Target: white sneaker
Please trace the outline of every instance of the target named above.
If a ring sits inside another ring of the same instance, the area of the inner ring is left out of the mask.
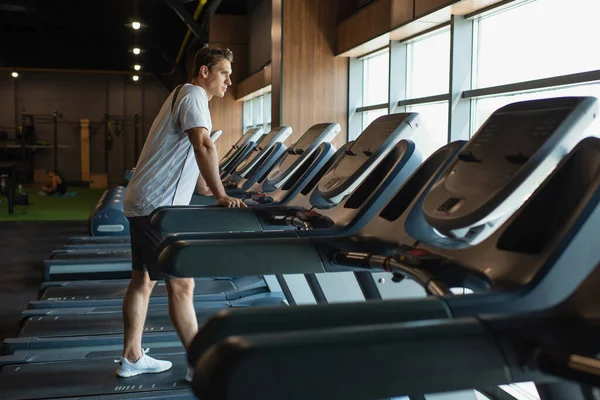
[[[195,371],[194,368],[188,365],[187,368],[187,372],[185,377],[185,381],[191,383],[193,380],[194,375]]]
[[[165,361],[157,360],[145,354],[150,350],[145,348],[144,355],[134,363],[131,362],[125,358],[121,357],[117,362],[120,364],[116,371],[117,376],[122,377],[131,377],[142,374],[151,373],[160,373],[168,370],[172,367],[172,363],[169,361]]]

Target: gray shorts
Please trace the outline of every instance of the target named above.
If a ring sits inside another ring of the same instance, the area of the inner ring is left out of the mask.
[[[132,270],[142,272],[148,272],[151,278],[157,280],[167,280],[176,278],[176,277],[166,274],[158,270],[156,262],[158,255],[156,251],[159,244],[163,238],[160,232],[151,227],[149,216],[142,216],[138,217],[128,217],[130,228],[131,248]]]

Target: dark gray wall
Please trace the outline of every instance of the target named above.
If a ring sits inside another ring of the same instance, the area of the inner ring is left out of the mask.
[[[90,120],[92,129],[90,142],[91,152],[91,173],[105,173],[105,149],[104,144],[105,126],[102,121],[106,112],[112,118],[126,118],[112,123],[112,131],[120,135],[113,135],[113,148],[108,153],[108,175],[110,183],[120,183],[125,169],[132,167],[136,162],[133,117],[138,111],[140,122],[138,153],[155,116],[169,93],[153,76],[144,76],[135,84],[128,75],[102,75],[65,73],[25,72],[16,80],[5,72],[0,75],[0,129],[5,130],[14,138],[15,124],[20,124],[20,115],[22,110],[35,115],[50,115],[55,109],[63,117],[59,119],[58,132],[58,143],[69,148],[60,148],[58,152],[58,166],[67,181],[79,181],[81,177],[81,156],[79,122],[83,117]],[[36,122],[37,139],[53,144],[53,126],[50,119],[46,123],[42,117],[37,117]],[[45,149],[37,152],[34,163],[35,170],[53,167],[53,150]]]
[[[250,16],[250,39],[249,54],[250,60],[249,64],[250,70],[250,75],[260,70],[262,66],[271,60],[271,33],[272,9],[270,0],[262,0],[252,12]]]

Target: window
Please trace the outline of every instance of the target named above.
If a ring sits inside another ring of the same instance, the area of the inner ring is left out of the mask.
[[[405,44],[406,48],[406,75],[405,96],[407,100],[421,99],[425,97],[447,95],[449,89],[450,59],[450,28],[443,28],[413,40]],[[424,158],[426,158],[448,142],[448,101],[438,101],[423,103],[411,104],[402,108],[407,112],[419,112],[421,119],[420,129],[414,139]]]
[[[387,108],[363,112],[362,115],[362,130],[364,131],[368,126],[371,123],[376,119],[381,116],[389,114],[388,113],[388,108],[386,107]]]
[[[389,80],[389,49],[385,50],[370,56],[362,60],[363,68],[363,75],[362,106],[370,106],[385,103],[387,109]]]
[[[518,5],[515,7],[478,20],[475,25],[476,33],[476,49],[475,88],[481,88],[600,69],[600,53],[594,50],[593,41],[600,36],[600,25],[597,20],[600,10],[600,0],[570,0],[568,4],[569,16],[565,15],[565,4],[563,0],[537,0]]]
[[[532,92],[504,94],[492,97],[480,98],[474,100],[474,113],[472,134],[474,134],[494,111],[503,106],[515,102],[536,99],[565,96],[594,96],[600,98],[600,83],[595,83],[591,84],[583,84],[560,88],[551,88]],[[597,117],[588,129],[588,132],[597,135],[600,130],[600,119]]]
[[[271,92],[266,92],[268,93],[261,94],[244,101],[243,104],[243,131],[253,128],[261,127],[265,132],[269,132],[271,129]]]
[[[263,128],[265,132],[270,132],[271,128],[272,117],[271,114],[271,92],[269,92],[264,95],[263,104]]]
[[[449,89],[450,47],[450,30],[446,28],[431,35],[425,38],[408,43],[407,78],[407,91],[406,98],[411,99],[447,93]]]
[[[424,160],[448,142],[448,101],[436,103],[415,105],[406,107],[408,112],[419,112],[421,119],[421,125],[419,130],[414,138],[415,143],[421,152]]]
[[[351,88],[350,101],[355,104],[355,109],[350,112],[348,141],[355,140],[370,123],[380,116],[388,114],[389,80],[389,49],[385,48],[361,59],[354,59],[350,61],[357,67],[352,69],[356,71],[350,76],[351,82]]]
[[[243,104],[243,130],[244,132],[249,129],[253,126],[252,119],[252,102],[250,101],[244,101]]]

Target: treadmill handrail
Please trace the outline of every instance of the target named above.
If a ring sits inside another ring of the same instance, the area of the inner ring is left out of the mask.
[[[270,333],[335,328],[341,326],[356,326],[405,322],[427,319],[451,319],[452,317],[443,300],[436,297],[429,297],[424,299],[410,300],[375,301],[368,302],[309,305],[298,307],[249,308],[228,309],[223,310],[213,316],[201,326],[188,351],[188,358],[190,365],[194,365],[210,347],[229,336],[234,336],[261,333]]]
[[[212,347],[197,363],[193,384],[194,391],[200,398],[208,400],[226,398],[233,400],[247,398],[247,393],[261,393],[261,399],[321,399],[342,398],[347,399],[386,398],[405,395],[432,393],[513,383],[510,361],[515,357],[506,357],[506,348],[500,349],[495,338],[480,321],[473,319],[451,321],[427,321],[307,331],[233,336]]]

